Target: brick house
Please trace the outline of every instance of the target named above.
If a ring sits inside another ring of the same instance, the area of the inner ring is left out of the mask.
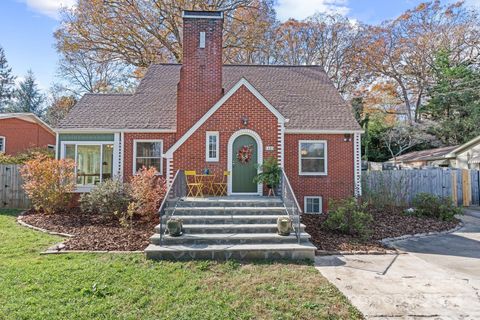
[[[354,117],[350,107],[341,97],[320,66],[222,65],[222,40],[223,14],[219,12],[205,12],[185,11],[183,34],[183,64],[152,64],[133,94],[85,94],[57,129],[57,157],[76,159],[78,191],[84,192],[103,179],[118,177],[127,181],[142,166],[155,166],[170,184],[177,170],[190,170],[203,171],[206,167],[219,178],[226,169],[232,173],[228,178],[228,195],[262,195],[265,191],[262,185],[254,184],[253,178],[259,170],[255,165],[270,157],[275,157],[288,177],[301,207],[305,212],[322,212],[326,210],[328,200],[348,197],[360,193],[360,136],[362,132]],[[251,161],[246,164],[238,164],[238,151],[245,146],[251,151]]]
[[[32,148],[41,147],[49,148],[53,149],[55,146],[55,133],[52,128],[39,118],[32,113],[0,113],[0,151],[8,155],[14,155]]]

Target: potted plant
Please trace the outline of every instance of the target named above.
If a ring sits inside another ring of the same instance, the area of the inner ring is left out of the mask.
[[[173,237],[182,236],[183,222],[181,219],[175,218],[170,218],[167,222],[167,230],[169,235]]]
[[[282,216],[277,218],[277,226],[278,234],[282,236],[286,236],[290,235],[292,228],[292,221],[290,217],[286,216]]]
[[[254,183],[262,183],[266,185],[269,190],[268,195],[275,195],[274,191],[276,187],[280,184],[281,175],[282,171],[280,167],[276,158],[270,157],[264,161],[262,165],[258,166],[261,171],[254,179]]]

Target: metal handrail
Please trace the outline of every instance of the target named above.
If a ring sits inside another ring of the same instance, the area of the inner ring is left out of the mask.
[[[300,216],[302,213],[302,211],[294,192],[288,178],[282,167],[281,184],[281,190],[280,194],[283,201],[285,210],[290,218],[292,219],[292,225],[299,244],[301,241],[301,227]]]
[[[186,183],[184,174],[184,170],[178,170],[175,175],[172,183],[168,186],[167,191],[158,211],[160,218],[160,228],[159,232],[160,236],[160,245],[162,245],[163,240],[163,236],[166,230],[166,227],[163,231],[163,216],[167,217],[168,213],[167,209],[174,208],[169,216],[171,217],[175,212],[178,202],[181,198],[186,196]],[[166,222],[169,219],[165,219]]]

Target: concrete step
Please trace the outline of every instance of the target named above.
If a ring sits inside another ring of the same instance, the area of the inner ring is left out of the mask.
[[[185,233],[190,234],[210,234],[215,233],[219,234],[232,233],[249,233],[253,234],[258,233],[277,233],[277,225],[272,223],[266,223],[264,224],[184,224],[183,227]],[[160,225],[155,226],[155,233],[160,233]],[[300,232],[304,232],[305,226],[306,225],[300,224]]]
[[[218,207],[184,207],[170,208],[166,209],[166,215],[169,216],[174,212],[175,216],[180,215],[206,215],[210,216],[215,215],[281,215],[286,215],[284,207],[252,207],[248,206],[242,207],[228,207],[220,206]]]
[[[230,234],[185,234],[179,237],[172,237],[168,235],[163,235],[163,245],[195,245],[242,244],[267,244],[290,243],[296,243],[299,241],[293,232],[288,236],[281,236],[276,233],[260,233],[254,234],[250,233]],[[160,245],[160,235],[157,233],[150,238],[150,242],[156,245]],[[310,239],[310,235],[306,233],[301,233],[300,236],[301,242],[306,242]]]
[[[274,197],[216,197],[194,198],[184,198],[177,202],[177,207],[244,207],[283,207],[283,202],[280,198]]]
[[[174,215],[175,218],[183,220],[183,225],[194,224],[273,224],[277,223],[278,215],[226,215],[201,215],[197,216],[193,215]],[[161,218],[164,223],[170,218],[165,216]]]
[[[315,256],[315,247],[309,243],[304,244],[248,244],[226,245],[176,245],[160,246],[151,244],[144,250],[148,259],[163,260],[187,260],[202,259],[225,260],[233,259],[240,260],[313,260]]]

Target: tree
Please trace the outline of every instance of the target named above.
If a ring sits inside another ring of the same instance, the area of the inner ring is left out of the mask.
[[[56,127],[61,120],[63,120],[73,107],[77,101],[73,95],[68,95],[62,87],[58,85],[54,85],[50,91],[49,101],[49,105],[46,110],[45,115],[45,121],[53,127]]]
[[[398,123],[387,130],[384,135],[382,139],[385,146],[388,150],[395,163],[396,161],[396,157],[417,146],[421,144],[426,144],[434,138],[430,135],[426,134],[424,129],[419,125],[409,125],[402,123]]]
[[[20,82],[18,88],[16,88],[13,94],[13,100],[11,105],[6,109],[10,112],[30,112],[35,114],[41,117],[43,114],[43,105],[45,101],[45,96],[41,93],[35,80],[33,72],[29,70],[26,75],[24,80]]]
[[[476,66],[477,61],[467,61],[460,63],[454,63],[450,57],[452,55],[446,51],[442,51],[437,54],[434,69],[435,69],[436,81],[428,91],[430,99],[423,110],[431,120],[437,124],[431,127],[431,131],[445,144],[450,145],[462,144],[480,134],[480,72]]]
[[[410,123],[420,121],[420,110],[424,100],[428,86],[431,84],[433,76],[432,64],[435,53],[442,49],[447,49],[455,61],[463,61],[471,58],[479,54],[480,43],[478,13],[469,9],[461,2],[445,5],[441,5],[440,1],[435,1],[421,4],[415,8],[407,11],[395,20],[388,21],[379,26],[370,26],[363,34],[361,41],[362,48],[358,54],[366,74],[371,74],[375,80],[386,80],[395,83],[397,92],[405,108],[405,112]]]
[[[132,75],[132,69],[120,62],[104,57],[100,61],[98,56],[96,57],[91,55],[78,52],[64,52],[59,63],[58,75],[69,84],[65,86],[66,90],[71,92],[73,95],[78,96],[86,92],[91,93],[117,92],[132,91],[132,86],[135,81]]]
[[[225,47],[244,48],[243,42],[236,41],[235,32],[241,31],[245,35],[244,39],[248,39],[248,35],[262,34],[258,30],[258,24],[256,11],[266,11],[265,2],[271,10],[271,0],[242,0],[214,0],[210,1],[178,0],[174,1],[166,0],[123,0],[107,1],[79,0],[76,7],[72,9],[64,9],[62,16],[61,27],[55,33],[57,49],[61,52],[72,52],[89,53],[100,57],[107,56],[114,60],[123,62],[132,66],[144,68],[155,62],[182,62],[182,40],[181,36],[182,16],[182,10],[186,9],[195,10],[223,10],[225,14]],[[251,10],[254,14],[235,14],[236,10]],[[257,36],[256,44],[264,39]],[[231,54],[238,55],[235,50]],[[248,47],[253,42],[249,40]]]
[[[3,112],[11,100],[15,82],[15,78],[12,74],[12,70],[9,66],[5,54],[4,50],[0,45],[0,112]]]

